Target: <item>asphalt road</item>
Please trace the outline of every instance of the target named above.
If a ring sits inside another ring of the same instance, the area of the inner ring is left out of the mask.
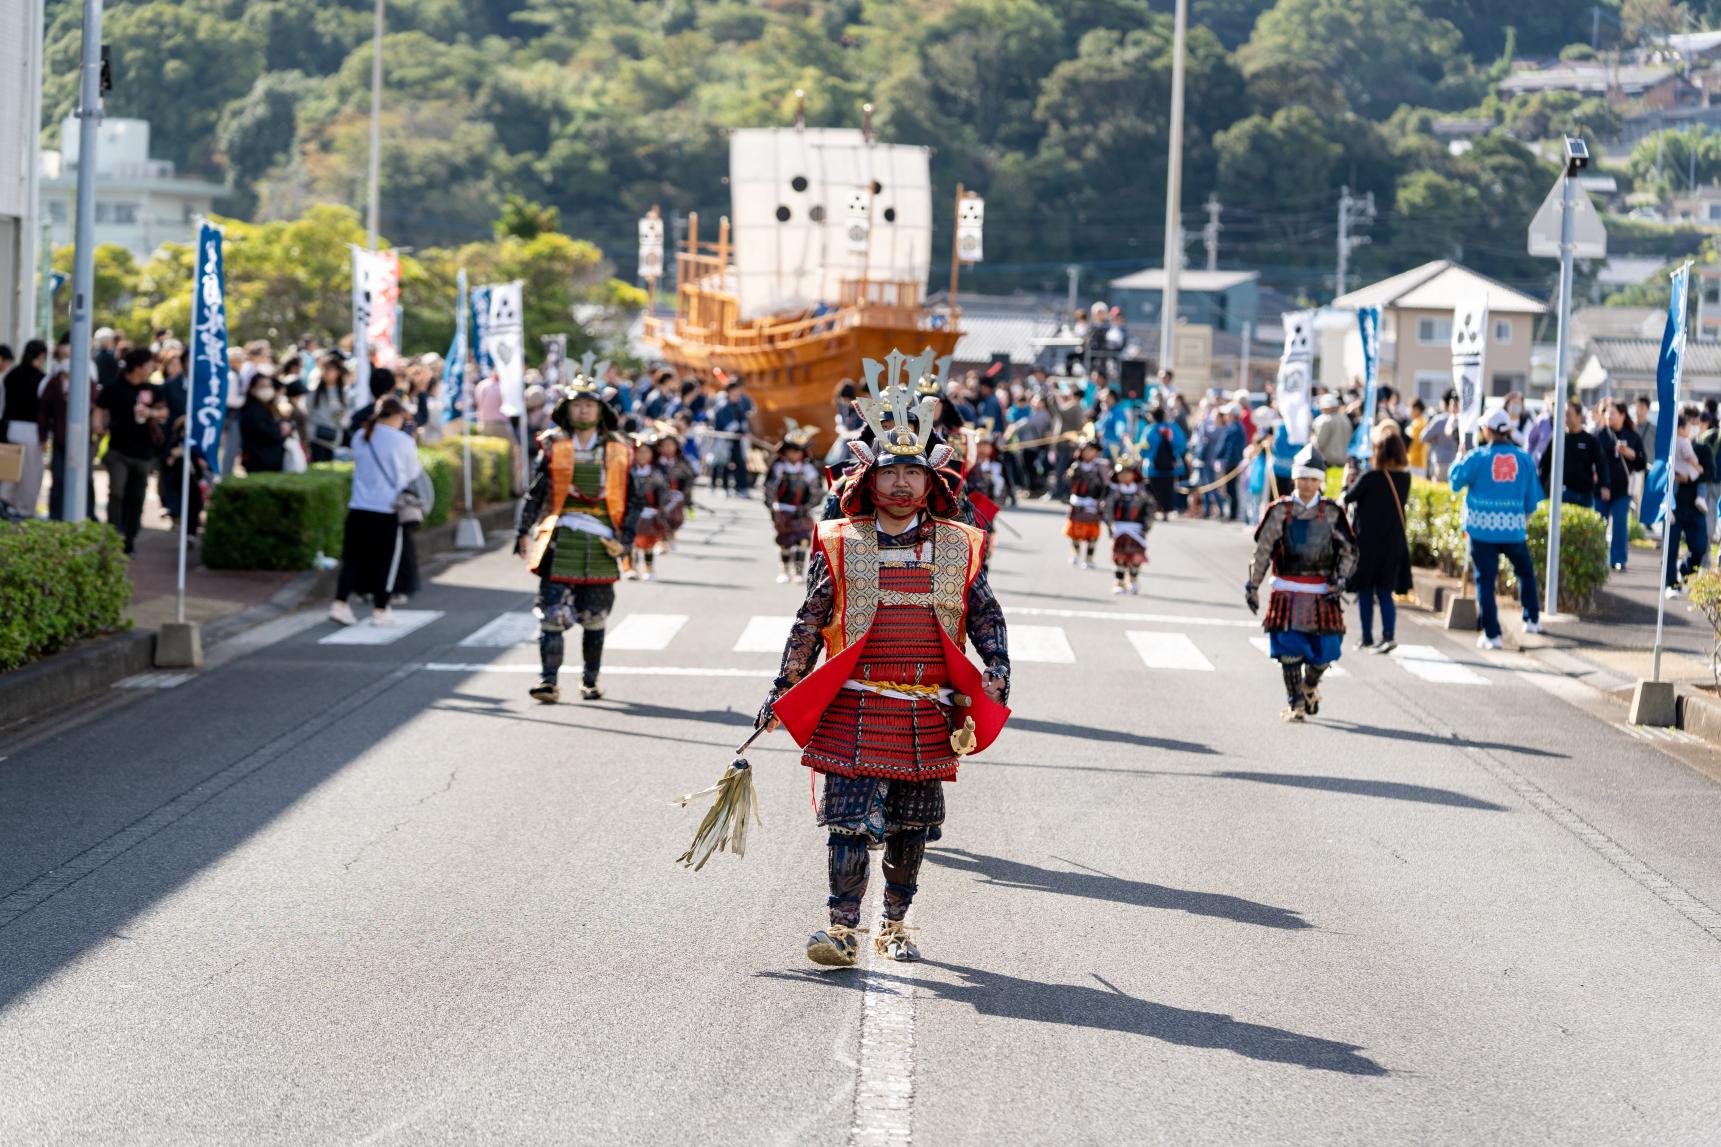
[[[1715,1143],[1721,1122],[1721,792],[1710,749],[1630,735],[1618,709],[1517,655],[1484,655],[1406,619],[1399,660],[1348,652],[1318,720],[1282,726],[1279,678],[1239,597],[1248,540],[1238,528],[1176,521],[1153,531],[1143,597],[1113,600],[1108,573],[1068,567],[1055,511],[1016,511],[994,566],[1017,654],[1013,728],[952,787],[946,837],[929,855],[913,917],[927,961],[826,973],[806,964],[800,946],[823,918],[824,849],[793,747],[776,733],[754,751],[765,816],[743,860],[721,855],[697,875],[673,865],[697,819],[668,800],[713,781],[747,731],[778,657],[765,651],[800,595],[778,584],[759,505],[718,499],[651,583],[622,586],[607,700],[540,707],[526,698],[536,649],[514,642],[532,587],[516,561],[497,551],[446,567],[409,608],[435,615],[387,645],[327,644],[335,628],[311,615],[215,651],[210,670],[170,688],[130,688],[58,727],[0,747],[0,1143],[869,1143],[1362,1142]]]

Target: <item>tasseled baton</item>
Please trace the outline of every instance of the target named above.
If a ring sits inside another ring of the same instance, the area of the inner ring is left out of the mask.
[[[715,799],[703,818],[687,851],[677,858],[679,864],[699,871],[714,853],[727,849],[739,857],[744,857],[746,832],[750,819],[761,820],[756,791],[749,762],[742,755],[757,738],[769,728],[768,724],[757,729],[735,751],[737,755],[719,781],[708,789],[686,795],[675,803],[683,807],[700,798],[714,795]]]

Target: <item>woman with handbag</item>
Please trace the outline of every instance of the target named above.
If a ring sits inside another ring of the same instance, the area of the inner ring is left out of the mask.
[[[1373,429],[1374,451],[1371,467],[1345,492],[1344,501],[1349,508],[1360,556],[1348,587],[1357,594],[1362,636],[1357,648],[1386,654],[1396,647],[1394,592],[1407,592],[1411,582],[1405,511],[1412,486],[1406,446],[1394,423],[1382,422]],[[1374,605],[1379,604],[1382,641],[1374,643]]]
[[[370,597],[375,608],[371,618],[374,625],[397,624],[389,608],[391,599],[417,590],[417,569],[414,533],[434,499],[434,492],[418,458],[414,438],[403,429],[409,412],[399,399],[391,395],[380,400],[353,440],[354,471],[335,599],[329,611],[330,619],[347,626],[357,621],[347,599],[356,592]]]
[[[344,357],[337,351],[324,352],[319,362],[320,374],[316,385],[305,400],[308,432],[306,440],[311,462],[329,462],[335,460],[335,452],[341,445],[349,415],[347,392],[351,379]]]

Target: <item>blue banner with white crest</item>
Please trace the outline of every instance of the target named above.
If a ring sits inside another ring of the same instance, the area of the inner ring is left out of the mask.
[[[1673,457],[1686,328],[1686,302],[1689,268],[1688,262],[1672,272],[1669,307],[1657,367],[1657,418],[1653,462],[1647,474],[1639,518],[1646,524],[1660,524],[1671,510],[1672,499],[1668,496],[1672,483],[1671,464]]]
[[[201,453],[212,473],[219,475],[221,434],[227,410],[228,370],[228,328],[224,297],[224,278],[221,229],[206,220],[200,224],[193,290],[191,389],[188,401],[187,442]]]

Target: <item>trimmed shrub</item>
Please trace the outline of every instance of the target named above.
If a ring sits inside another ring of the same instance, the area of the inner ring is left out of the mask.
[[[101,523],[29,521],[0,525],[0,671],[9,670],[62,649],[80,639],[127,627],[125,613],[133,591],[119,533]]]
[[[471,440],[473,475],[473,496],[475,505],[501,503],[511,500],[513,453],[513,445],[507,438],[473,435]],[[463,506],[464,497],[463,478],[463,439],[457,435],[445,439],[430,448],[444,455],[452,465],[453,499],[449,507]]]
[[[423,526],[427,528],[443,524],[448,520],[453,504],[455,486],[459,475],[458,463],[451,462],[446,452],[436,448],[421,448],[418,452],[421,463],[430,479],[435,492],[434,504],[426,508]]]
[[[350,463],[314,464],[306,474],[267,473],[228,478],[216,485],[211,495],[201,549],[203,564],[214,569],[298,570],[309,569],[319,551],[338,558],[352,479]]]

